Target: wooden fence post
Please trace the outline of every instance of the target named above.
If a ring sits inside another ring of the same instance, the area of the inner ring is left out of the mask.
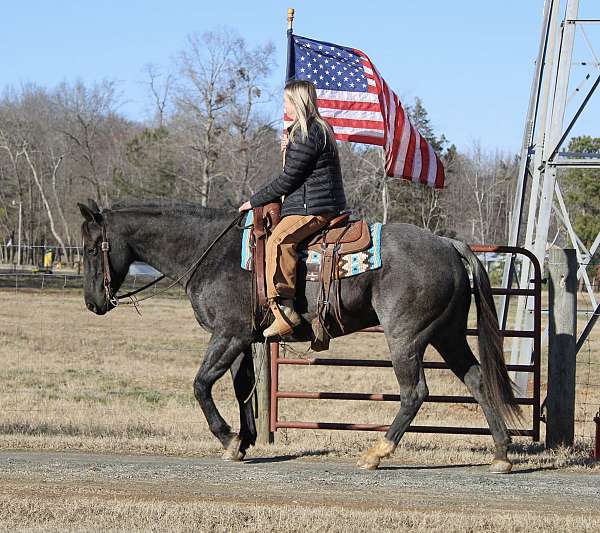
[[[257,444],[269,444],[274,442],[274,435],[270,430],[270,365],[271,357],[269,344],[257,343],[254,346],[254,355],[255,377],[257,381],[256,394],[257,400],[256,404],[257,434]]]
[[[575,400],[576,354],[577,284],[577,273],[578,267],[575,249],[561,249],[552,247],[549,252],[549,338],[548,361],[548,385],[546,405],[547,420],[546,429],[546,447],[553,447],[561,445],[572,446],[574,438]]]

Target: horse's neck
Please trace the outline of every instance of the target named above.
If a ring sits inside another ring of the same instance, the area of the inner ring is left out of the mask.
[[[200,217],[191,217],[170,215],[158,216],[140,214],[142,215],[129,215],[127,222],[127,242],[134,255],[136,260],[142,261],[150,265],[171,279],[176,279],[185,274],[186,272],[200,256],[227,223],[226,219],[204,220]]]

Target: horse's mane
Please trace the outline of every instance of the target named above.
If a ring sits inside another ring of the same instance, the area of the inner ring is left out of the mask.
[[[187,202],[166,201],[162,202],[152,201],[128,200],[120,200],[111,205],[110,210],[116,212],[121,212],[125,211],[143,214],[165,215],[176,216],[190,216],[199,217],[208,220],[212,220],[222,218],[232,214],[232,209],[225,208],[205,207],[195,203]]]

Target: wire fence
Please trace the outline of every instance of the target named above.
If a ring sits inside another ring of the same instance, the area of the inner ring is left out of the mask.
[[[83,249],[79,246],[72,246],[68,245],[63,248],[57,245],[49,244],[35,244],[23,243],[20,245],[11,241],[8,243],[0,243],[0,263],[5,268],[19,269],[24,266],[29,266],[50,267],[52,264],[59,267],[64,264],[74,266],[80,265]]]
[[[22,271],[18,272],[0,271],[0,289],[14,289],[15,291],[29,289],[38,290],[42,291],[46,289],[65,290],[72,290],[83,289],[83,276],[75,273],[47,273],[43,272],[37,273]],[[134,290],[158,278],[160,274],[154,275],[139,275],[135,274],[127,276],[121,287],[120,292],[126,292]],[[172,282],[165,278],[147,289],[148,293],[155,293],[168,287]],[[182,290],[176,286],[162,294],[161,296],[182,298],[185,296]]]
[[[594,418],[600,412],[600,325],[597,324],[583,344],[577,356],[576,371],[576,387],[575,434],[577,438],[590,443],[594,441],[596,432]],[[586,321],[592,318],[597,312],[588,305],[588,310],[580,309],[578,322],[582,322],[581,317],[584,317]]]
[[[14,318],[10,329],[0,326],[0,339],[10,344],[11,339],[30,334],[28,329],[36,331],[35,343],[40,361],[45,359],[44,347],[57,335],[67,340],[64,357],[65,367],[78,369],[72,363],[73,347],[68,345],[69,331],[75,326],[66,310],[75,297],[81,309],[77,319],[83,321],[76,326],[83,330],[90,329],[90,335],[101,336],[102,332],[97,331],[99,319],[83,309],[82,297],[83,277],[72,273],[51,274],[13,273],[0,273],[0,304],[11,294],[11,314],[29,316],[20,327],[18,318]],[[54,402],[41,407],[21,405],[17,398],[35,394],[43,401],[55,401],[63,394],[89,399],[91,403],[81,402],[81,408],[94,412],[100,404],[103,413],[116,417],[123,412],[105,405],[115,398],[140,398],[149,404],[161,404],[167,395],[183,405],[196,408],[191,386],[191,375],[157,374],[155,379],[139,378],[141,372],[132,372],[125,382],[118,379],[97,387],[92,378],[75,390],[71,390],[65,380],[65,369],[47,369],[37,381],[24,382],[0,393],[1,413],[46,414],[50,408],[57,416],[69,416],[71,408]],[[576,437],[592,445],[595,434],[594,418],[600,406],[600,325],[596,325],[583,345],[577,359],[576,416]],[[203,353],[197,342],[188,339],[171,346],[167,342],[149,349],[142,363],[131,359],[131,365],[162,364],[162,360],[170,355],[185,354],[197,364]],[[107,335],[103,342],[102,353],[105,360],[99,360],[98,365],[110,365],[110,358],[129,348],[118,345]],[[127,276],[122,291],[133,290],[156,278],[148,275]],[[595,311],[587,299],[580,295],[578,322],[579,326],[592,317]],[[176,287],[161,295],[161,299],[184,299],[185,295],[180,288]],[[169,285],[169,280],[164,280],[147,290],[151,292],[159,291]],[[199,417],[184,422],[192,426],[206,426]],[[137,412],[142,423],[153,423],[145,413]],[[53,306],[52,318],[45,316],[48,304]],[[9,394],[15,400],[9,405],[5,402]],[[93,372],[92,368],[80,372]],[[16,360],[21,356],[15,353]]]

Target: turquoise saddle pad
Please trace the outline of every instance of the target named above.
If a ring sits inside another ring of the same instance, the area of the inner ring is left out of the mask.
[[[338,278],[342,278],[354,276],[370,270],[376,270],[382,266],[381,249],[381,237],[382,223],[377,223],[369,224],[371,239],[371,247],[364,251],[340,256],[338,263]],[[246,217],[241,245],[241,269],[252,271],[252,250],[250,244],[250,238],[253,221],[253,212],[249,211]],[[302,248],[299,252],[299,258],[306,266],[306,280],[311,281],[318,281],[321,261],[321,252],[309,251]]]

